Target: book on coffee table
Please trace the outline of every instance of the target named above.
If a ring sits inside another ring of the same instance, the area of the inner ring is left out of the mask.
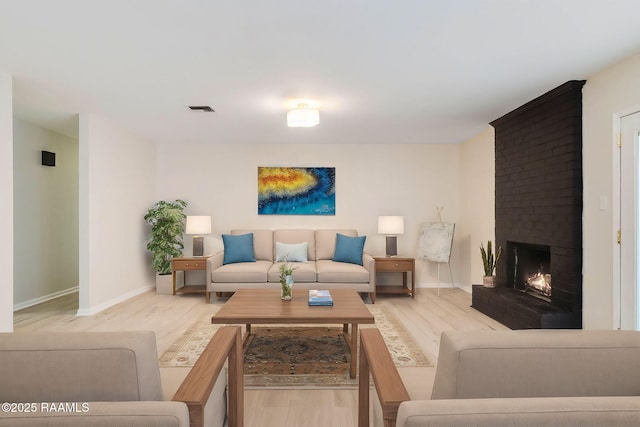
[[[333,306],[333,300],[329,291],[327,290],[309,290],[309,295],[308,306]]]

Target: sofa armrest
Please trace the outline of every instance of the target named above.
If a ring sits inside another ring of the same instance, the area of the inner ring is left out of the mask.
[[[207,269],[211,271],[215,270],[223,265],[224,257],[224,251],[220,251],[207,258]],[[210,276],[209,279],[210,281]]]
[[[243,356],[241,330],[239,326],[224,326],[217,331],[185,379],[176,392],[172,400],[186,403],[189,409],[191,427],[204,425],[204,407],[218,377],[221,373],[225,363],[228,359],[228,389],[229,393],[228,410],[228,427],[241,427],[243,423],[244,401],[243,386]]]
[[[375,268],[375,261],[372,255],[366,252],[363,252],[363,266],[369,273],[369,281],[371,290],[375,290],[376,271]]]
[[[360,348],[358,394],[358,427],[369,427],[369,378],[371,373],[381,407],[385,426],[395,426],[398,409],[401,403],[410,399],[408,392],[395,366],[380,332],[377,328],[362,328],[360,332]]]
[[[207,258],[206,267],[206,274],[205,283],[208,289],[210,288],[210,284],[212,280],[212,272],[223,265],[224,257],[224,251],[220,251]]]

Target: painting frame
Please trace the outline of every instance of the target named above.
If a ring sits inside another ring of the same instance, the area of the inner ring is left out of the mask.
[[[335,167],[316,167],[258,166],[258,215],[310,215],[335,216],[336,209],[335,198]]]

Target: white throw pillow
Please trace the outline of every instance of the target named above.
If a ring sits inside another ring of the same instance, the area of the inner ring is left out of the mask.
[[[308,246],[307,242],[298,243],[294,244],[285,244],[287,243],[276,242],[276,262],[284,262],[285,260],[289,262],[308,262],[307,256]]]

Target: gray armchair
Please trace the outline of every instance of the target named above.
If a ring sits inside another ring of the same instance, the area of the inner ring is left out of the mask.
[[[154,332],[12,333],[0,333],[0,402],[5,402],[0,413],[0,424],[4,426],[21,426],[29,424],[64,426],[110,426],[114,425],[159,426],[184,426],[223,425],[226,416],[230,427],[243,426],[242,342],[240,328],[228,326],[219,329],[180,386],[171,401],[163,401],[161,380]],[[227,405],[224,363],[228,360],[229,374],[229,400]]]
[[[406,427],[441,426],[546,426],[550,427],[621,426],[640,426],[640,332],[632,331],[538,330],[498,331],[450,331],[442,333],[436,370],[434,377],[403,378],[396,368],[380,333],[376,328],[361,329],[359,393],[359,427],[369,427],[370,413],[374,414],[374,425]],[[376,395],[370,412],[369,377],[373,377]],[[426,389],[431,389],[430,398],[417,397]]]

